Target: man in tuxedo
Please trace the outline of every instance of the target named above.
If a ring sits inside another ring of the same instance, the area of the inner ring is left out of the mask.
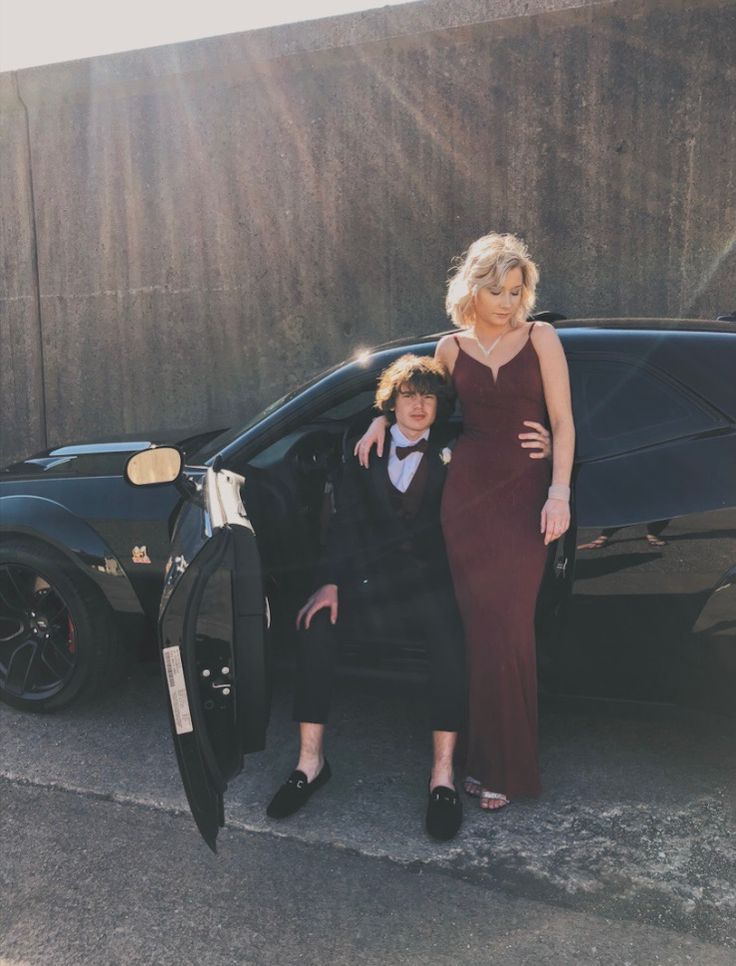
[[[358,626],[374,640],[413,639],[425,643],[429,665],[428,694],[433,742],[433,759],[428,790],[426,830],[435,839],[450,839],[459,831],[463,809],[454,785],[453,754],[465,713],[464,649],[462,628],[452,589],[440,523],[440,503],[450,452],[442,435],[442,418],[450,413],[454,396],[451,381],[443,365],[432,358],[405,354],[385,370],[379,381],[375,404],[390,420],[390,444],[382,458],[372,458],[369,469],[362,469],[354,456],[348,459],[337,493],[336,511],[331,520],[319,586],[297,615],[298,675],[293,717],[300,723],[300,753],[297,767],[266,808],[270,818],[284,818],[296,812],[332,775],[323,752],[339,636]],[[537,449],[549,454],[549,434],[537,423],[533,432],[523,436]]]

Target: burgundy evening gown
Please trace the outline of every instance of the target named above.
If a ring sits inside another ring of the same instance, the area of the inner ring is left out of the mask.
[[[537,743],[537,693],[534,619],[535,607],[547,553],[539,522],[551,476],[549,461],[529,459],[529,450],[521,448],[518,433],[528,431],[523,420],[547,421],[539,360],[529,335],[526,342],[516,355],[499,369],[495,382],[491,369],[460,348],[452,376],[462,408],[464,428],[452,454],[442,501],[442,524],[455,591],[465,628],[468,682],[468,724],[465,738],[466,774],[479,780],[485,788],[509,797],[540,795]]]

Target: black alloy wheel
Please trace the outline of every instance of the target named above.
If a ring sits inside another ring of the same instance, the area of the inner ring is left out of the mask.
[[[116,676],[124,664],[109,606],[95,587],[55,550],[29,542],[13,541],[0,544],[0,699],[17,708],[33,711],[56,710],[98,690]]]
[[[46,699],[60,692],[70,680],[77,666],[76,631],[69,608],[58,589],[51,585],[44,576],[27,567],[17,564],[0,564],[0,678],[5,693],[29,701]]]

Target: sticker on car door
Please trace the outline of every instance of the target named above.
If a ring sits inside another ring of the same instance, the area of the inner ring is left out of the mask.
[[[183,734],[193,732],[193,725],[187,695],[180,650],[180,646],[171,646],[162,649],[168,689],[175,726],[176,734]]]

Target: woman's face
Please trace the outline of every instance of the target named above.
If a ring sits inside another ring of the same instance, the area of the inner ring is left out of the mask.
[[[475,297],[475,309],[478,320],[489,325],[502,326],[515,319],[518,315],[521,303],[523,279],[521,268],[516,267],[509,270],[503,278],[499,286],[480,288]]]

